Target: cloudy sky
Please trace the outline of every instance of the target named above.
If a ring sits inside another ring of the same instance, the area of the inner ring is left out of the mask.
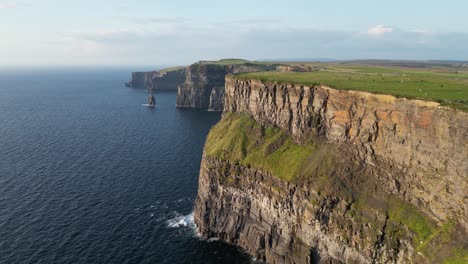
[[[0,0],[0,66],[17,65],[128,65],[185,64],[202,59],[215,59],[231,57],[253,59],[326,58],[345,59],[437,59],[468,60],[468,0],[319,0],[196,0]]]

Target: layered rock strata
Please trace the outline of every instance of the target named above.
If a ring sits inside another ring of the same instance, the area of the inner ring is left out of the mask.
[[[188,107],[222,111],[224,103],[224,96],[225,78],[227,74],[233,74],[246,72],[250,72],[270,70],[274,69],[274,65],[252,64],[241,64],[225,65],[213,63],[200,62],[192,65],[187,68],[185,80],[178,88],[177,103],[175,104],[179,107]]]
[[[200,172],[199,191],[195,208],[195,221],[203,237],[218,237],[240,246],[255,257],[272,263],[437,263],[453,258],[466,259],[467,242],[465,238],[467,233],[468,130],[468,113],[441,106],[437,103],[354,91],[341,91],[322,85],[310,86],[270,83],[254,80],[240,80],[233,77],[226,77],[224,118],[232,113],[248,115],[264,127],[275,126],[287,132],[297,144],[315,144],[319,146],[333,146],[333,154],[322,155],[319,151],[305,163],[313,163],[322,158],[326,171],[321,164],[301,177],[287,181],[241,160],[228,159],[223,156],[204,155]]]
[[[177,91],[178,86],[185,81],[186,68],[182,68],[168,71],[161,71],[139,72],[132,72],[132,80],[126,83],[126,87],[133,88],[142,88],[149,89],[151,88],[156,91]]]

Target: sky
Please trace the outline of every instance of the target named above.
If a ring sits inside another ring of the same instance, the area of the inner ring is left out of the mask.
[[[195,61],[228,58],[242,58],[254,60],[271,59],[328,58],[343,60],[358,59],[456,60],[468,60],[468,1],[464,0],[323,0],[319,1],[311,0],[193,0],[91,0],[0,0],[0,66],[43,65],[184,65]]]

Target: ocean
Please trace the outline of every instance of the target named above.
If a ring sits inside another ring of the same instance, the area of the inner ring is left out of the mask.
[[[122,85],[129,79],[132,69],[114,68],[57,68],[53,69],[0,69],[0,263],[205,263],[250,263],[251,259],[235,247],[219,241],[204,241],[196,235],[192,214],[198,186],[198,175],[204,142],[209,130],[220,118],[220,113],[191,109],[179,109],[175,107],[176,92],[156,92],[157,107],[153,109],[142,106],[146,101],[146,91],[126,88]]]

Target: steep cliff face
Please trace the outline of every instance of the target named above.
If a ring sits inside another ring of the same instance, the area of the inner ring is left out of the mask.
[[[179,107],[187,107],[207,109],[216,111],[220,111],[223,109],[224,101],[224,97],[225,75],[230,74],[268,70],[273,69],[273,66],[266,65],[246,64],[240,64],[228,65],[212,63],[199,62],[192,65],[187,68],[187,73],[184,82],[178,88],[177,103],[175,104]]]
[[[221,90],[221,87],[224,87],[224,81],[226,73],[224,66],[212,64],[205,64],[197,63],[188,67],[185,82],[178,87],[177,103],[175,104],[179,107],[208,108],[210,103],[210,96],[213,90]]]
[[[313,87],[239,80],[229,76],[226,80],[224,118],[213,130],[208,138],[200,174],[199,191],[195,209],[195,219],[201,233],[204,237],[218,237],[240,246],[253,255],[270,263],[354,263],[436,263],[453,260],[464,261],[467,257],[467,221],[466,195],[468,176],[468,113],[442,107],[435,103],[353,91],[341,91],[324,86]],[[235,115],[246,115],[254,121],[241,129],[237,124],[247,123]],[[287,136],[271,134],[271,126],[286,132]],[[242,131],[226,141],[230,131]],[[295,177],[288,177],[288,169],[295,172]],[[313,150],[305,153],[302,146]],[[288,137],[295,143],[288,143]]]
[[[400,99],[393,96],[372,94],[364,92],[342,91],[323,86],[315,87],[274,84],[265,84],[260,81],[243,81],[227,78],[226,112],[235,112],[248,113],[261,123],[268,123],[276,125],[288,131],[299,142],[306,140],[312,136],[317,135],[330,142],[351,144],[361,161],[371,165],[377,160],[392,161],[395,167],[404,171],[404,177],[391,176],[389,184],[390,192],[404,196],[411,203],[425,207],[434,218],[443,221],[450,217],[462,219],[466,216],[466,203],[462,203],[467,187],[468,159],[468,113],[441,107],[434,102]]]
[[[207,108],[211,111],[223,111],[224,103],[224,91],[225,93],[224,87],[219,87],[217,88],[213,88],[210,95],[209,107]]]
[[[141,72],[133,72],[131,81],[126,83],[125,86],[133,88],[152,88],[157,91],[159,90],[172,91],[176,90],[178,92],[176,102],[177,107],[183,107],[207,109],[211,111],[222,111],[224,104],[224,96],[225,78],[227,74],[274,70],[277,65],[250,63],[246,61],[242,64],[227,64],[223,61],[219,62],[213,62],[203,61],[194,64],[188,67],[184,67],[159,71]]]
[[[185,67],[184,68],[166,71],[137,72],[132,72],[132,80],[124,85],[128,87],[133,88],[147,88],[151,87],[157,91],[176,91],[179,85],[184,82],[185,78],[186,71]]]
[[[255,168],[220,159],[205,156],[201,166],[199,190],[195,214],[196,222],[201,233],[205,238],[216,237],[238,245],[258,259],[271,263],[409,263],[414,253],[411,235],[402,236],[398,239],[393,238],[397,228],[403,228],[403,233],[410,232],[405,227],[389,221],[385,214],[377,210],[368,210],[362,215],[356,213],[356,206],[344,197],[339,195],[340,191],[336,186],[336,194],[327,194],[317,190],[317,185],[313,182],[290,183]]]

